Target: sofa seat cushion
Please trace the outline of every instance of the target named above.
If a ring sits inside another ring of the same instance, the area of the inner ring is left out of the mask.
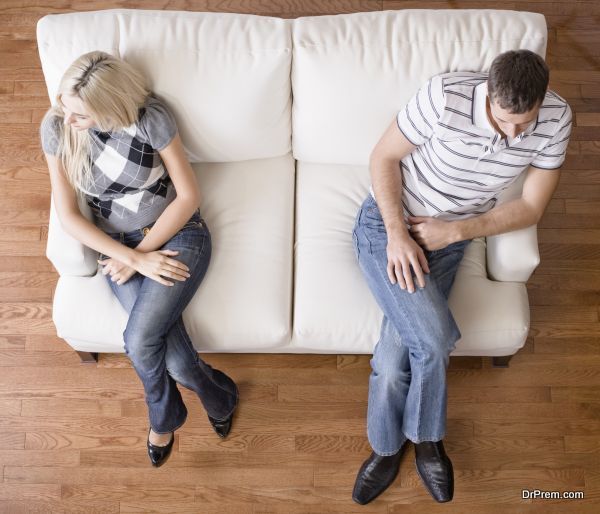
[[[363,166],[320,164],[298,162],[297,167],[297,197],[295,256],[294,330],[292,345],[308,352],[371,353],[379,336],[382,314],[366,283],[357,264],[352,241],[352,231],[359,208],[368,193],[369,181],[368,168]],[[462,334],[453,355],[511,355],[524,344],[529,326],[529,311],[525,284],[492,282],[487,277],[484,239],[478,238],[470,244],[461,263],[449,301],[450,306]]]
[[[290,154],[278,158],[231,163],[209,163],[193,165],[203,196],[201,212],[211,233],[213,250],[208,271],[196,294],[183,313],[184,323],[198,351],[221,351],[242,352],[265,351],[288,344],[291,336],[293,216],[294,162]],[[67,340],[78,351],[123,352],[123,337],[127,316],[102,273],[89,277],[63,276],[59,279],[54,298],[53,317],[58,336]]]

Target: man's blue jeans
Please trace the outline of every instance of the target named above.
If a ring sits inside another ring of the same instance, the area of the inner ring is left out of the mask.
[[[373,294],[384,314],[380,335],[371,360],[372,371],[369,383],[367,430],[370,445],[377,454],[387,456],[397,453],[407,438],[415,443],[442,440],[445,434],[447,397],[446,372],[450,354],[461,335],[448,306],[447,300],[457,269],[469,240],[454,243],[443,249],[432,251],[424,250],[431,273],[425,274],[425,288],[420,289],[415,279],[415,292],[411,293],[390,282],[387,272],[387,235],[379,209],[371,194],[362,205],[357,216],[353,234],[355,250],[360,267]]]
[[[211,257],[211,235],[198,209],[183,228],[160,248],[180,251],[173,258],[188,265],[190,277],[183,281],[168,278],[175,285],[167,286],[136,272],[128,281],[121,285],[112,282],[110,274],[106,275],[109,285],[129,315],[128,323],[124,332],[125,350],[143,384],[146,402],[148,406],[150,425],[155,433],[168,433],[180,427],[186,421],[187,411],[177,386],[176,382],[193,391],[197,394],[209,416],[218,420],[224,419],[232,413],[238,401],[238,391],[234,381],[222,372],[211,367],[200,359],[188,335],[183,322],[182,313],[196,291],[205,275]],[[143,228],[129,232],[107,234],[130,248],[136,247],[144,236]]]

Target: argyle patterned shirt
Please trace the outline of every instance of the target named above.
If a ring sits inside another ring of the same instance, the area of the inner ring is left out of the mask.
[[[102,132],[94,128],[87,129],[90,137],[92,184],[89,190],[82,190],[93,213],[95,224],[107,233],[128,232],[145,226],[156,220],[177,194],[159,153],[172,141],[177,131],[175,120],[165,103],[154,95],[149,95],[140,111],[137,122],[119,131]],[[44,151],[52,156],[57,154],[63,120],[57,116],[44,119],[41,128],[41,138]]]

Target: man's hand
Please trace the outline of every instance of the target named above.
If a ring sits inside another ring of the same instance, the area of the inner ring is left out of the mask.
[[[415,290],[411,269],[414,270],[419,287],[425,287],[425,282],[423,271],[430,272],[426,258],[422,248],[417,243],[405,230],[405,233],[397,234],[393,232],[388,234],[387,255],[388,261],[387,270],[389,279],[392,284],[398,283],[403,290],[407,288],[409,293],[413,293]]]
[[[110,273],[112,282],[116,282],[118,286],[121,285],[128,281],[136,272],[136,270],[113,258],[109,258],[97,261],[104,266],[102,270],[103,275]]]
[[[460,240],[460,235],[453,222],[430,217],[409,217],[408,222],[411,226],[410,232],[419,245],[430,251],[444,248],[451,244]]]

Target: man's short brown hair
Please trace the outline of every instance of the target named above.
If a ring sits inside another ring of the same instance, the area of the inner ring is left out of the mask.
[[[531,51],[523,49],[521,50],[504,52],[496,57],[491,64],[488,80],[488,94],[491,100],[495,102],[502,108],[513,114],[520,114],[530,111],[537,106],[542,103],[549,83],[549,69],[542,57]]]

